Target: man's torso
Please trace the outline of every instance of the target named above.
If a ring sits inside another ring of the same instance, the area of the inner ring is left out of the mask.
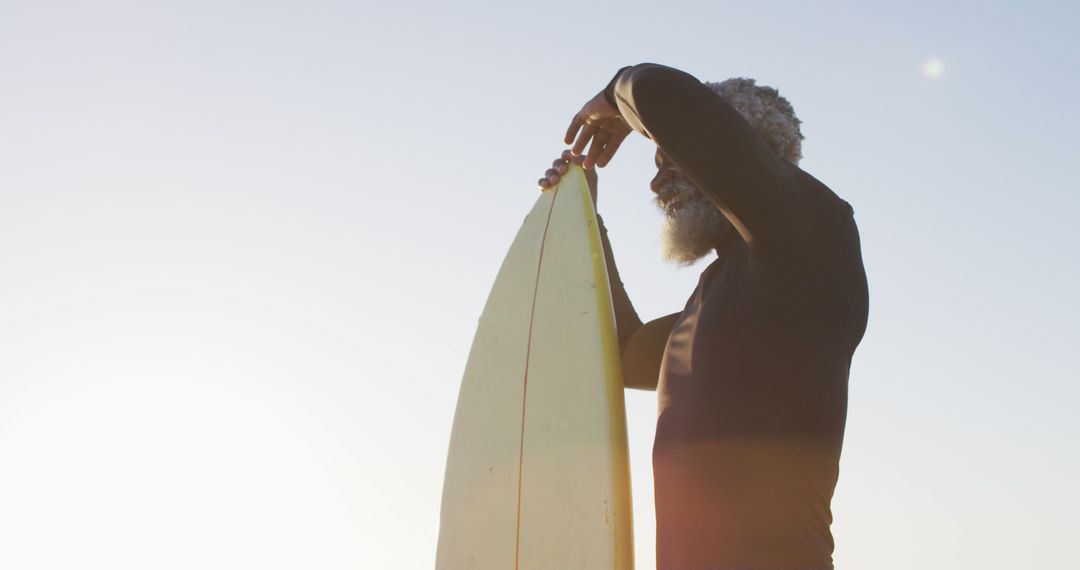
[[[857,232],[848,206],[826,190],[833,201],[843,205],[847,216],[834,216],[835,223],[807,227],[812,236],[791,251],[755,252],[736,236],[706,270],[668,338],[658,386],[658,419],[654,455],[660,568],[831,568],[830,501],[835,484],[846,416],[848,371],[851,357],[865,327],[867,296]]]

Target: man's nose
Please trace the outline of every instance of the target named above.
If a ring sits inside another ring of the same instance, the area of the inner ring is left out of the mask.
[[[676,174],[673,169],[669,168],[658,169],[656,174],[650,183],[650,187],[653,192],[658,194],[663,186],[668,180],[670,178]]]

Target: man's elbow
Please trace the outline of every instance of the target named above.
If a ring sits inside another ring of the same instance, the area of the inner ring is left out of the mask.
[[[640,390],[653,391],[657,390],[658,380],[658,375],[651,375],[647,373],[642,373],[641,369],[634,366],[634,362],[628,362],[624,359],[622,368],[623,372],[623,380],[624,388]]]
[[[644,390],[656,390],[668,338],[680,314],[675,313],[648,322],[637,328],[623,346],[621,360],[625,387]]]

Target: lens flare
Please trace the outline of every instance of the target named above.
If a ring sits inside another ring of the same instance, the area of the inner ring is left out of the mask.
[[[944,73],[945,69],[943,61],[936,58],[931,58],[924,63],[922,67],[922,71],[925,78],[930,79],[936,79],[941,77]]]

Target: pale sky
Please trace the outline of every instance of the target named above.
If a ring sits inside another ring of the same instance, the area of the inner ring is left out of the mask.
[[[745,75],[781,89],[804,123],[804,168],[854,205],[872,295],[869,326],[852,368],[847,436],[834,505],[837,569],[1080,568],[1076,539],[1080,491],[1078,322],[1080,189],[1071,173],[1080,154],[1079,10],[1075,3],[933,2],[877,3],[820,2],[422,3],[191,1],[68,2],[0,1],[0,510],[0,569],[68,568],[432,568],[444,463],[457,391],[479,314],[503,256],[536,195],[535,182],[562,149],[561,136],[572,114],[622,66],[647,61],[679,67],[706,81]],[[640,314],[648,319],[681,309],[703,265],[679,270],[658,258],[659,213],[649,200],[653,145],[634,137],[600,176],[600,204],[626,286]],[[654,569],[650,452],[656,405],[653,393],[629,392],[628,399],[638,569]]]

